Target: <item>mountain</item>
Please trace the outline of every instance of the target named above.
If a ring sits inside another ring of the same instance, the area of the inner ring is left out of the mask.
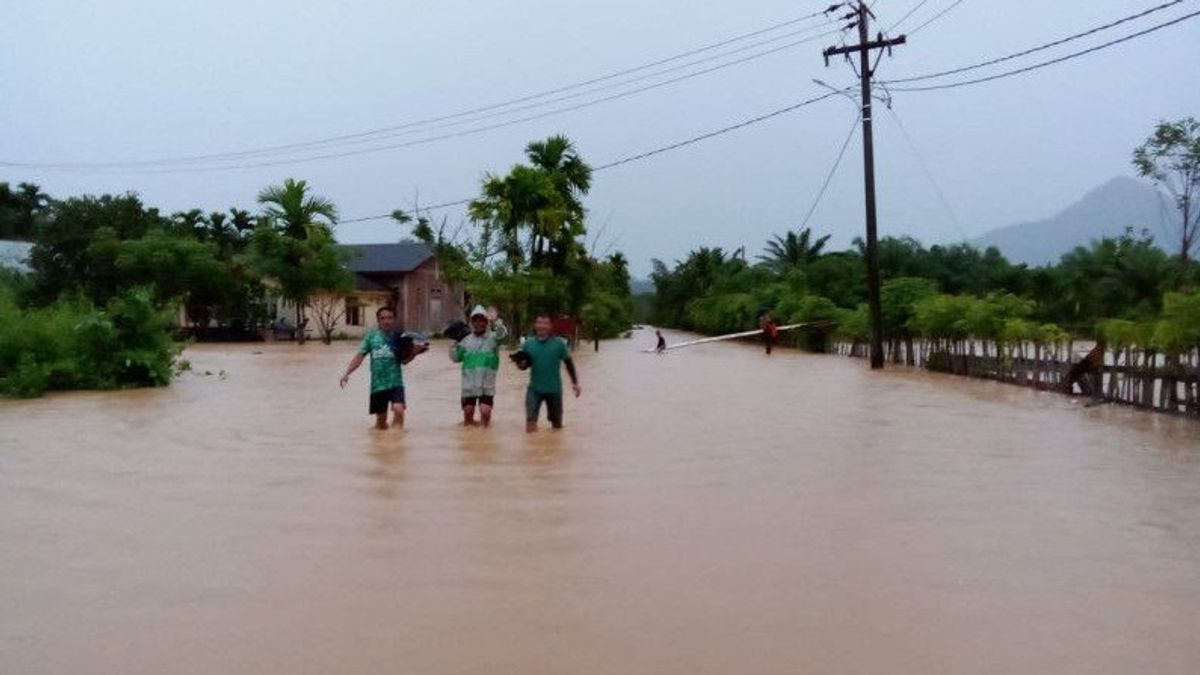
[[[1129,177],[1117,177],[1086,194],[1083,198],[1051,217],[1041,220],[1017,224],[990,231],[972,242],[982,248],[995,245],[1010,261],[1038,265],[1056,263],[1063,254],[1100,238],[1121,236],[1129,226],[1138,235],[1144,228],[1153,235],[1156,242],[1169,250],[1170,242],[1164,242],[1163,220],[1173,215],[1169,202],[1152,186]]]
[[[650,279],[642,279],[636,278],[631,280],[631,293],[634,295],[638,295],[655,292],[655,287],[653,283]]]

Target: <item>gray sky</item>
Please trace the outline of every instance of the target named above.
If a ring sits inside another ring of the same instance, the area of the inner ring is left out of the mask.
[[[8,3],[0,35],[0,162],[116,162],[242,150],[353,133],[462,111],[632,67],[822,9],[828,2],[699,3],[694,0],[610,0],[606,2],[440,0],[435,2],[60,1]],[[1200,114],[1200,90],[1193,86],[1200,49],[1200,18],[1083,58],[1006,80],[936,92],[897,94],[895,107],[960,223],[956,227],[889,114],[875,115],[881,234],[911,234],[928,243],[955,241],[1005,224],[1048,216],[1114,175],[1131,173],[1129,156],[1158,120]],[[163,210],[253,208],[257,190],[290,176],[306,179],[349,219],[410,206],[416,194],[424,205],[474,196],[484,171],[503,171],[519,160],[526,141],[565,132],[594,166],[710,131],[821,93],[812,77],[843,86],[855,81],[844,63],[824,67],[820,52],[836,35],[726,69],[614,101],[446,141],[344,158],[200,173],[161,173],[0,168],[0,181],[35,181],[54,196],[134,190]],[[604,230],[601,242],[626,252],[637,275],[647,274],[652,256],[672,261],[698,245],[741,246],[756,254],[766,238],[800,224],[857,113],[851,102],[837,98],[696,145],[596,174],[589,204],[592,231]],[[1158,4],[1115,0],[1036,1],[965,0],[881,63],[880,79],[944,70],[1031,47]],[[842,247],[863,230],[861,140],[857,136],[810,225]],[[338,238],[348,242],[393,241],[405,232],[385,221],[341,225]],[[874,10],[886,29],[920,0],[878,0]],[[1066,53],[1134,31],[1125,26],[1015,65]],[[914,28],[953,0],[930,0],[895,32]],[[1132,25],[1139,29],[1197,9],[1190,0]],[[815,24],[810,22],[730,45],[729,49]],[[597,94],[519,113],[517,117],[597,98]],[[375,146],[421,138],[420,134],[375,141]],[[425,136],[478,126],[482,123],[427,131]],[[463,212],[447,210],[452,225]]]

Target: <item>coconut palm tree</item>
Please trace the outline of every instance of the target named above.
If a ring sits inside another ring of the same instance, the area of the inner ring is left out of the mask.
[[[814,261],[819,258],[831,235],[825,235],[813,241],[811,229],[806,227],[798,232],[789,231],[783,236],[777,235],[767,242],[765,254],[758,257],[765,265],[777,273],[781,273],[787,270],[803,266]]]
[[[258,196],[258,203],[265,205],[264,216],[286,236],[299,240],[309,239],[314,228],[322,228],[330,232],[337,222],[337,211],[333,202],[324,197],[310,194],[306,181],[287,178],[281,186],[273,186],[263,189]]]
[[[306,181],[287,178],[282,185],[265,188],[258,194],[258,202],[264,205],[262,225],[251,238],[258,244],[260,258],[280,285],[281,295],[295,304],[297,310],[298,338],[303,343],[307,323],[306,308],[313,294],[322,290],[339,287],[347,276],[345,269],[325,262],[338,257],[332,232],[337,220],[337,209],[331,200],[310,193]]]

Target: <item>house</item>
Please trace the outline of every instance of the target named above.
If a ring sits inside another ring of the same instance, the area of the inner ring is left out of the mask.
[[[312,337],[319,337],[322,314],[333,328],[333,336],[360,337],[375,324],[375,311],[387,305],[396,309],[399,326],[407,330],[440,333],[450,322],[463,319],[467,300],[462,286],[452,285],[443,278],[437,260],[428,246],[417,241],[400,243],[339,245],[340,249],[348,253],[347,267],[354,276],[354,292],[348,296],[318,295],[312,299],[306,313]],[[269,304],[274,311],[272,318],[295,327],[298,323],[295,305],[279,300]]]

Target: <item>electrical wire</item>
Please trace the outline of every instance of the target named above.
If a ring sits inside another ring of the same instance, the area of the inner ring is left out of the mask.
[[[486,112],[497,111],[492,115],[502,115],[516,111],[503,109],[614,79],[653,68],[824,16],[826,12],[820,11],[772,25],[648,63],[579,82],[504,101],[454,113],[356,133],[300,142],[256,148],[242,151],[183,156],[123,162],[81,163],[32,163],[0,162],[0,166],[31,168],[67,169],[112,168],[220,161],[299,150],[346,142],[362,142],[377,136],[408,130],[416,130],[436,123],[459,119]],[[718,55],[711,56],[680,66],[675,66],[656,74],[644,75],[625,83],[635,82],[697,64],[731,55],[831,24],[832,20],[822,24],[776,37]],[[611,84],[601,89],[620,85]],[[546,100],[543,104],[555,102]],[[744,62],[740,60],[730,65]],[[770,51],[760,56],[775,52]]]
[[[927,163],[913,141],[898,113],[890,106],[886,106],[897,125],[906,144],[915,157],[926,178],[933,188],[941,205],[945,210],[955,228],[965,242],[968,238],[960,222],[945,196]]]
[[[593,167],[594,172],[610,169],[668,152],[766,121],[841,94],[847,90],[836,90],[831,92],[816,96],[776,110],[687,139]],[[467,204],[474,199],[467,198],[442,203],[416,209],[421,212],[443,209]],[[391,217],[391,213],[340,220],[339,224],[385,219]]]
[[[807,225],[811,217],[819,205],[844,157],[846,151],[851,141],[855,135],[862,118],[860,114],[854,121],[851,126],[848,134],[840,149],[835,161],[827,174],[821,187],[813,202],[802,221],[799,229],[803,230]]]
[[[885,32],[890,34],[898,26],[904,22],[928,2],[928,0],[921,0],[898,20],[889,27]]]
[[[886,82],[891,83],[899,83],[926,80],[969,71],[1008,61],[1042,51],[1116,27],[1123,24],[1182,3],[1185,0],[1173,0],[1168,2],[1079,33],[1015,53],[959,68],[918,76],[893,79]]]
[[[936,21],[963,2],[963,0],[956,0],[948,6],[946,8],[912,30],[907,32],[908,35],[913,35],[927,26]]]
[[[1083,50],[1040,63],[990,76],[945,84],[914,87],[891,87],[892,91],[910,92],[929,91],[953,88],[981,83],[996,80],[1029,72],[1063,62],[1117,45],[1183,22],[1200,15],[1199,11],[1191,13],[1120,38]],[[897,82],[897,79],[883,83],[888,84]]]
[[[0,162],[0,166],[22,168],[97,171],[111,170],[121,173],[145,173],[149,174],[176,173],[197,173],[268,167],[370,154],[392,150],[423,145],[439,141],[469,136],[581,109],[630,96],[695,77],[781,51],[818,39],[821,34],[744,57],[740,59],[633,89],[577,104],[488,125],[392,144],[278,160],[218,166],[155,168],[127,168],[123,165],[51,165],[5,162]]]

